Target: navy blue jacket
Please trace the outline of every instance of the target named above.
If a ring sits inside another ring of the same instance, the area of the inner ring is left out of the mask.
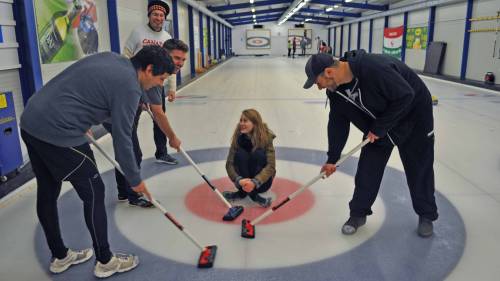
[[[350,121],[366,135],[370,131],[380,138],[377,143],[384,145],[399,145],[403,143],[414,128],[416,123],[422,121],[432,123],[432,108],[429,112],[428,107],[432,107],[432,100],[431,95],[424,83],[413,70],[399,60],[390,56],[378,54],[369,54],[362,50],[347,52],[341,60],[347,61],[355,78],[351,83],[338,86],[335,92],[327,90],[327,95],[330,101],[330,111],[328,127],[328,134],[329,146],[327,163],[334,163],[339,159],[346,142],[349,132]],[[353,87],[357,89],[359,97],[356,103],[346,95]],[[422,117],[419,111],[431,113]]]

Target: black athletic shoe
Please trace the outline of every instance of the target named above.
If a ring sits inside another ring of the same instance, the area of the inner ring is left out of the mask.
[[[272,199],[268,197],[263,197],[258,194],[254,194],[256,195],[251,195],[250,197],[252,200],[253,201],[257,203],[262,207],[264,208],[268,208],[271,205]]]
[[[417,231],[419,236],[425,238],[429,237],[433,235],[433,222],[430,220],[424,217],[419,217],[419,221]]]
[[[132,206],[146,208],[151,208],[155,206],[150,202],[147,200],[143,198],[136,198],[138,199],[130,200],[129,201],[129,205]]]
[[[225,191],[221,194],[229,201],[234,201],[242,199],[246,197],[248,195],[244,192],[240,191],[231,192],[233,191]]]
[[[362,217],[350,217],[345,223],[342,227],[342,233],[345,235],[351,235],[355,233],[359,227],[364,225],[366,222],[366,216]]]
[[[163,154],[165,155],[161,155],[155,158],[157,163],[162,163],[170,165],[174,165],[178,164],[178,160],[168,154]]]
[[[128,201],[128,196],[126,195],[118,195],[118,201],[120,202],[124,202]]]

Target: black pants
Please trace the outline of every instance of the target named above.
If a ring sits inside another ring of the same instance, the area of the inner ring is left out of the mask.
[[[53,257],[60,259],[65,257],[68,249],[63,242],[59,225],[57,202],[61,189],[62,181],[70,181],[83,203],[85,221],[93,242],[97,260],[106,264],[111,258],[112,254],[109,247],[107,231],[107,219],[104,201],[104,185],[97,168],[92,150],[88,144],[75,147],[59,147],[42,141],[21,130],[21,135],[26,145],[37,183],[37,214],[46,237],[47,242]]]
[[[133,191],[131,186],[123,175],[115,168],[115,175],[119,197],[127,197],[129,201],[133,201],[141,197],[137,193]],[[132,143],[137,165],[140,168],[142,160],[142,153],[138,139],[137,130],[138,124],[142,111],[143,110],[139,108],[136,113],[134,120],[132,132]],[[103,123],[103,127],[112,135],[112,124],[108,123]]]
[[[155,157],[157,158],[168,153],[167,148],[167,138],[163,132],[157,124],[153,120],[153,132],[154,140],[156,148]],[[166,110],[166,105],[165,96],[163,96],[162,99],[162,109],[164,113]]]
[[[238,174],[244,178],[253,178],[262,171],[262,170],[267,164],[267,159],[265,150],[260,148],[254,151],[248,152],[242,148],[238,148],[235,154],[234,159],[234,165],[236,170]],[[265,192],[270,189],[273,181],[273,176],[259,187],[253,190],[250,194],[251,195]]]
[[[301,48],[301,52],[302,56],[305,56],[306,54],[306,49],[305,48]]]
[[[293,50],[292,54],[292,58],[296,57],[295,56],[296,50],[295,46],[292,50]]]
[[[414,210],[418,215],[435,221],[438,217],[437,208],[434,195],[435,187],[433,166],[434,158],[434,136],[432,132],[432,109],[430,110],[431,118],[417,123],[412,132],[398,148],[405,172]],[[373,144],[369,144],[362,148],[355,177],[355,188],[353,197],[349,204],[350,208],[350,215],[358,217],[372,214],[371,207],[375,200],[378,193],[385,168],[392,151],[393,147],[385,145],[377,145],[376,142]]]
[[[288,57],[291,57],[291,48],[288,48]]]

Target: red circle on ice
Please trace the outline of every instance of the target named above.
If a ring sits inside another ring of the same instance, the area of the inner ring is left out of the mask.
[[[248,198],[230,203],[234,206],[240,205],[244,207],[244,212],[236,219],[232,222],[225,222],[221,219],[227,212],[228,208],[212,189],[208,185],[206,182],[191,189],[185,198],[185,204],[190,211],[202,218],[212,221],[219,222],[241,224],[242,219],[253,220],[269,209],[258,206]],[[312,192],[306,189],[298,196],[278,209],[259,224],[266,224],[282,222],[298,217],[306,213],[314,204],[314,196]],[[300,184],[291,180],[280,178],[275,178],[272,187],[264,196],[269,196],[269,193],[273,194],[273,200],[271,207],[276,205],[288,196],[300,188]],[[236,190],[228,177],[214,179],[209,181],[221,192],[228,190],[234,191]]]

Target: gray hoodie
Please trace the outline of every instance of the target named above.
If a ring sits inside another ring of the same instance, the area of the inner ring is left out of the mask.
[[[109,52],[104,52],[81,59],[67,68],[49,82],[30,98],[20,119],[20,126],[22,130],[43,141],[61,147],[70,147],[82,145],[87,142],[85,135],[92,125],[97,125],[109,118],[113,126],[113,145],[117,161],[122,168],[129,183],[133,186],[138,185],[141,181],[140,171],[136,164],[132,146],[131,136],[134,117],[143,91],[139,83],[137,73],[130,60],[117,54]]]

